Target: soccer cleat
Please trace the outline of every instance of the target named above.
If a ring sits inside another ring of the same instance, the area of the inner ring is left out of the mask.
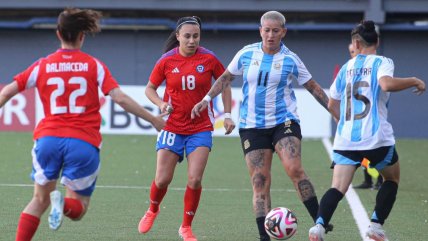
[[[60,191],[56,190],[50,193],[51,210],[48,219],[49,227],[54,230],[56,230],[61,226],[63,218],[64,200],[64,199]]]
[[[379,190],[382,184],[382,181],[376,181],[378,182],[374,185],[373,189],[378,190]]]
[[[197,241],[196,237],[193,235],[192,230],[190,226],[186,227],[180,226],[179,231],[178,230],[179,235],[183,240],[184,241]]]
[[[310,227],[309,234],[309,240],[312,241],[324,241],[325,232],[325,228],[320,224],[316,224],[316,225],[311,228]]]
[[[331,224],[327,224],[325,228],[325,234],[327,234],[329,232],[333,231],[334,226],[332,225],[334,224],[329,223]]]
[[[260,241],[271,241],[270,237],[267,235],[264,235],[260,236]]]
[[[141,219],[139,223],[138,229],[140,233],[147,233],[151,228],[152,227],[155,220],[160,211],[159,209],[157,212],[152,212],[149,208]]]
[[[387,238],[384,230],[381,224],[372,222],[368,228],[367,233],[366,231],[366,236],[375,241],[388,241],[388,238]]]

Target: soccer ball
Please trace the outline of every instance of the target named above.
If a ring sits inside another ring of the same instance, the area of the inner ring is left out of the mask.
[[[298,221],[294,213],[290,209],[283,207],[278,207],[271,210],[266,216],[264,224],[266,231],[271,238],[278,240],[286,240],[292,237],[296,233]]]

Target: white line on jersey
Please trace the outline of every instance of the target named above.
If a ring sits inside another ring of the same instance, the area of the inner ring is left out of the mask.
[[[345,196],[347,200],[354,218],[358,227],[360,235],[361,235],[363,241],[368,241],[372,240],[365,236],[366,230],[368,227],[370,223],[370,219],[368,218],[366,214],[367,212],[361,202],[358,195],[353,188],[351,184]],[[325,148],[329,155],[330,160],[333,161],[332,154],[333,150],[331,142],[330,142],[329,138],[323,138],[322,142],[323,142]]]

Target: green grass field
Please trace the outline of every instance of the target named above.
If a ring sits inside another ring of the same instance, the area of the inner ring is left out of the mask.
[[[155,172],[155,136],[125,136],[105,135],[101,154],[102,162],[101,171],[88,213],[80,222],[74,222],[66,219],[58,231],[48,230],[47,215],[44,215],[34,240],[85,240],[180,240],[177,233],[182,218],[183,196],[186,179],[186,163],[177,166],[175,177],[161,206],[161,213],[149,234],[140,235],[137,230],[138,223],[148,206],[149,188]],[[214,241],[246,241],[257,240],[257,234],[251,201],[251,185],[238,138],[228,138],[216,137],[214,141],[214,145],[204,177],[202,198],[193,225],[194,232],[199,240]],[[397,146],[402,170],[400,187],[396,204],[385,226],[391,241],[428,240],[428,189],[426,182],[428,140],[399,140]],[[14,240],[16,227],[20,213],[32,196],[32,182],[30,178],[32,138],[30,133],[2,132],[0,136],[1,155],[0,168],[0,207],[0,240]],[[299,200],[290,181],[276,158],[272,168],[272,207],[283,206],[294,209],[299,221],[298,233],[290,240],[298,241],[307,239],[307,231],[312,226],[312,222],[303,205]],[[304,167],[314,183],[319,198],[330,187],[331,173],[328,156],[320,140],[308,140],[303,142],[302,151]],[[362,240],[345,198],[339,205],[332,220],[335,225],[334,231],[325,237],[330,241],[353,241]],[[374,206],[376,192],[372,190],[357,190],[358,194],[369,216]],[[355,185],[362,181],[362,172],[358,170],[354,180]]]

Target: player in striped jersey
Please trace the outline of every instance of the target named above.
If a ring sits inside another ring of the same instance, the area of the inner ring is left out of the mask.
[[[415,93],[419,95],[425,91],[425,82],[415,77],[402,78],[394,77],[394,65],[391,59],[376,54],[379,38],[373,21],[363,21],[351,31],[352,44],[359,54],[343,65],[330,89],[331,97],[329,104],[329,108],[338,122],[333,148],[333,156],[334,166],[332,186],[324,195],[321,200],[316,225],[309,230],[309,240],[314,241],[324,240],[324,225],[329,222],[338,204],[348,189],[356,170],[361,164],[364,158],[370,159],[370,166],[376,168],[383,177],[384,181],[377,194],[375,207],[371,219],[371,223],[367,231],[367,236],[372,239],[378,241],[388,240],[382,226],[390,213],[395,202],[399,183],[400,171],[398,157],[395,147],[395,140],[391,124],[387,121],[389,93],[415,87]]]
[[[296,104],[296,98],[293,90],[292,83],[294,81],[303,86],[314,96],[323,107],[327,109],[328,97],[320,86],[312,77],[299,57],[285,46],[282,41],[286,34],[285,18],[281,13],[274,11],[268,11],[261,18],[260,34],[263,41],[246,46],[237,53],[222,76],[217,80],[207,95],[207,100],[216,96],[224,89],[228,87],[235,76],[242,75],[243,79],[243,84],[242,88],[243,100],[240,110],[240,116],[239,131],[243,149],[253,188],[253,208],[261,240],[271,240],[264,229],[264,218],[271,208],[271,201],[270,192],[271,176],[270,171],[274,151],[277,153],[286,172],[292,181],[299,197],[304,204],[311,216],[315,220],[318,208],[318,202],[314,188],[303,168],[301,162],[301,133]],[[192,110],[193,117],[199,116],[201,111],[207,107],[207,101],[200,101]]]
[[[156,176],[152,183],[150,193],[150,206],[141,220],[138,228],[140,233],[147,233],[151,228],[159,212],[159,206],[167,191],[168,186],[172,180],[177,163],[182,161],[185,153],[188,161],[188,179],[184,199],[183,221],[179,229],[179,235],[186,241],[193,241],[197,240],[191,229],[191,225],[198,206],[202,190],[202,179],[212,145],[212,135],[214,118],[211,100],[209,107],[203,112],[198,120],[191,119],[191,111],[193,106],[206,95],[211,86],[212,78],[218,78],[224,71],[223,65],[211,51],[199,46],[201,31],[201,20],[197,17],[183,17],[178,20],[176,28],[172,33],[166,44],[166,52],[157,62],[150,76],[146,89],[146,96],[162,110],[170,112],[165,127],[158,136],[156,147],[157,153],[157,161]],[[224,122],[227,135],[234,129],[235,125],[230,117],[231,105],[231,89],[227,88],[223,93],[224,110],[228,115]],[[165,80],[167,86],[162,100],[156,90]]]
[[[370,188],[379,189],[381,185],[383,180],[381,174],[380,176],[376,169],[372,168],[373,169],[370,169],[372,174],[378,175],[377,180],[375,185],[373,185],[373,182],[371,174],[369,174],[368,167],[364,167],[364,163],[363,166],[364,181],[359,185],[353,187],[355,188],[362,189],[368,189]],[[351,59],[358,55],[357,51],[354,48],[353,44],[351,42],[348,46],[348,48]]]
[[[96,11],[70,8],[64,10],[58,17],[57,35],[61,43],[61,48],[50,55],[37,61],[27,69],[14,77],[14,81],[2,89],[0,93],[0,108],[16,94],[30,88],[37,88],[43,107],[45,116],[39,123],[34,132],[33,165],[32,178],[34,182],[34,192],[33,197],[21,214],[18,224],[16,236],[16,241],[26,241],[31,240],[39,225],[41,216],[51,204],[52,208],[48,218],[50,228],[55,230],[60,227],[63,215],[73,220],[80,220],[87,210],[100,168],[100,159],[101,135],[99,131],[101,123],[99,89],[106,95],[110,96],[112,100],[126,110],[152,123],[158,131],[166,124],[161,116],[155,117],[124,93],[120,89],[117,83],[106,66],[99,60],[81,51],[86,32],[94,34],[100,31],[99,20],[101,14]],[[65,199],[56,188],[57,180],[62,175],[61,182],[66,188]]]

